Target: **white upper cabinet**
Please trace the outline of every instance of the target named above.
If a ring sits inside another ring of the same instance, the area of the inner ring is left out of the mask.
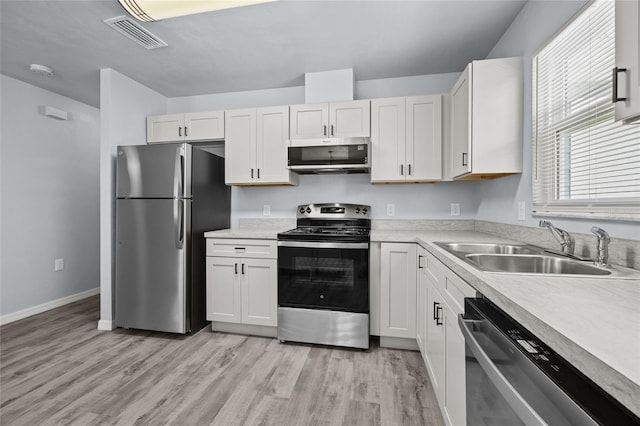
[[[225,125],[226,129],[225,146],[225,182],[227,185],[252,183],[255,179],[256,173],[256,140],[257,134],[256,109],[251,109],[229,110],[225,111]]]
[[[640,118],[640,66],[640,7],[638,1],[618,0],[615,3],[615,61],[614,82],[616,79],[618,85],[614,84],[615,109],[615,119],[627,122],[638,122]]]
[[[184,127],[185,141],[203,141],[215,139],[224,139],[224,111],[214,111],[210,112],[188,113],[184,115]]]
[[[225,111],[225,125],[226,129],[225,146],[225,182],[229,185],[240,185],[297,184],[298,180],[297,175],[287,169],[287,148],[289,111],[287,106],[233,110]]]
[[[488,179],[522,172],[522,127],[523,91],[522,58],[502,58],[488,60],[474,61],[468,65],[451,91],[451,138],[449,150],[450,173],[453,179]]]
[[[375,183],[406,182],[431,182],[441,180],[442,176],[442,95],[437,95],[418,96],[376,99],[371,100],[371,132],[372,154],[371,181]]]
[[[331,137],[368,137],[370,133],[370,100],[359,100],[331,103],[311,104],[291,105],[290,110],[290,139],[309,139]]]
[[[225,135],[224,130],[224,111],[207,111],[209,112],[186,113],[152,116],[147,117],[147,143],[179,142],[184,141],[205,141],[210,140],[223,139]]]

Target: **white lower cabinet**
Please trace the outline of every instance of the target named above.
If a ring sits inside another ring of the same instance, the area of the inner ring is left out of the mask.
[[[381,279],[380,286],[380,336],[416,339],[416,333],[416,243],[381,243],[381,250],[380,273]]]
[[[211,256],[206,256],[206,306],[207,320],[221,322],[277,327],[277,262],[274,251],[267,251],[261,256],[266,258],[257,258],[245,257],[249,253],[257,253],[251,248],[258,245],[256,241],[236,240],[219,240],[234,246],[239,255],[233,257]],[[216,247],[215,239],[209,239],[207,243],[207,255]],[[266,245],[271,245],[276,242],[270,242]]]
[[[451,426],[466,425],[465,343],[457,321],[458,314],[463,313],[464,297],[475,297],[475,291],[427,251],[419,247],[417,252],[425,258],[418,258],[418,277],[424,276],[424,285],[419,278],[419,287],[417,305],[419,314],[417,318],[418,330],[422,328],[424,335],[420,337],[423,341],[421,350],[433,388],[446,424]],[[421,327],[421,323],[427,324]]]

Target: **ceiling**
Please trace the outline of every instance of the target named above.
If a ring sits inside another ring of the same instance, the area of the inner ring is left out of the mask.
[[[168,97],[286,87],[304,85],[304,73],[353,67],[356,80],[364,80],[461,71],[470,60],[485,58],[524,5],[525,0],[323,1],[286,0],[141,24],[170,46],[153,50],[146,50],[104,24],[105,19],[127,14],[115,0],[74,0],[68,1],[0,0],[0,73],[89,104],[99,108],[99,69],[112,68]],[[54,77],[45,77],[28,71],[31,63],[44,64],[54,69]]]

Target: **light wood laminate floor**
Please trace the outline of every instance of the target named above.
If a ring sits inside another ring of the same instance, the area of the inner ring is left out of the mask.
[[[98,331],[99,301],[97,296],[0,327],[0,425],[111,424],[252,425],[439,425],[443,423],[425,367],[418,352],[384,349],[374,345],[369,351],[343,349],[301,344],[281,344],[276,339],[210,332],[210,326],[192,336],[187,336],[118,329],[112,332]]]

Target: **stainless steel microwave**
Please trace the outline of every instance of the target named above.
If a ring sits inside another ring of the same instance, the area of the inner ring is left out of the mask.
[[[324,173],[368,173],[370,168],[370,139],[363,137],[353,138],[335,138],[288,140],[288,168],[301,174]]]

